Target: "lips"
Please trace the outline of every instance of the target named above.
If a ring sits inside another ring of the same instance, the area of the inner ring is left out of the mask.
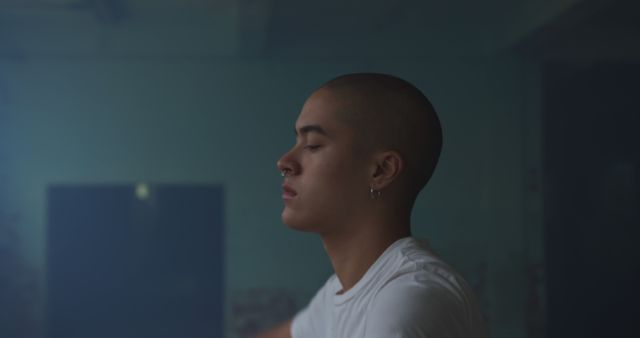
[[[282,187],[283,189],[283,193],[282,198],[286,200],[291,199],[297,195],[297,192],[289,186],[285,184],[284,183]]]

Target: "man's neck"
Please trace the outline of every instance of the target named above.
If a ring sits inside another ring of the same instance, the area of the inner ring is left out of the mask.
[[[336,235],[323,235],[322,237],[325,249],[332,263],[335,273],[343,288],[339,293],[345,292],[353,287],[389,246],[399,239],[410,236],[409,224],[408,218],[396,224],[366,224],[360,227],[352,227],[353,231]]]

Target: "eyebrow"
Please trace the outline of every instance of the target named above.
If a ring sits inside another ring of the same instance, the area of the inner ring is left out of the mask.
[[[309,133],[314,132],[327,136],[327,132],[319,125],[307,125],[300,127],[299,130],[294,129],[294,132],[297,137],[297,135],[301,135],[303,136]]]

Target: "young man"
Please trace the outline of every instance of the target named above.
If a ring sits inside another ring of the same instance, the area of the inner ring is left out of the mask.
[[[276,163],[284,178],[282,221],[292,229],[319,233],[335,272],[306,307],[291,320],[262,334],[258,337],[329,338],[388,338],[392,337],[465,338],[482,338],[487,337],[483,319],[469,287],[457,273],[433,254],[425,244],[411,237],[410,214],[417,195],[431,177],[439,157],[442,140],[439,120],[428,99],[414,86],[396,77],[380,74],[349,74],[333,79],[315,91],[305,103],[295,125],[296,144]]]

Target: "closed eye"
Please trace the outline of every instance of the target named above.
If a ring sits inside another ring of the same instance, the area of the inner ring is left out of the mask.
[[[307,145],[303,148],[312,152],[317,150],[322,146],[320,145]]]

